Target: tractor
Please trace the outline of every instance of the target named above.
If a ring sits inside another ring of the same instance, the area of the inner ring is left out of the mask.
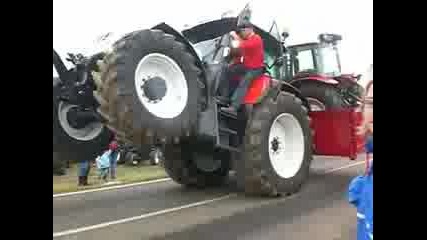
[[[101,123],[103,120],[97,112],[98,102],[94,99],[93,94],[95,87],[92,77],[91,72],[98,69],[96,62],[104,57],[104,53],[100,52],[95,54],[90,57],[86,57],[81,54],[75,54],[69,53],[66,59],[74,66],[68,69],[55,49],[53,51],[53,69],[54,73],[53,82],[53,145],[54,155],[53,159],[54,171],[60,174],[65,172],[63,172],[64,161],[82,161],[94,159],[99,155],[107,148],[108,144],[113,138],[113,133]],[[144,160],[149,159],[152,164],[155,159],[151,157],[153,153],[157,153],[158,148],[152,149],[151,145],[143,146],[144,151],[136,150],[134,146],[125,145],[122,149],[124,158],[128,161],[130,156],[133,158],[138,157]]]
[[[92,93],[95,87],[90,72],[97,69],[96,61],[103,58],[103,53],[96,54],[89,58],[85,57],[81,54],[69,54],[66,60],[72,63],[75,67],[68,69],[57,52],[53,49],[53,68],[54,72],[53,83],[53,149],[55,153],[54,162],[69,160],[83,161],[93,159],[106,148],[113,135],[111,131],[102,124],[102,119],[96,111],[98,104],[93,97]]]
[[[231,169],[235,169],[238,186],[249,194],[275,196],[297,192],[307,179],[313,155],[313,138],[309,115],[310,103],[297,87],[284,80],[284,65],[286,61],[283,45],[274,35],[255,26],[255,31],[264,39],[266,60],[263,74],[252,81],[242,106],[236,114],[222,111],[220,107],[228,105],[229,97],[222,91],[220,79],[221,74],[228,66],[230,59],[230,39],[229,32],[236,29],[238,20],[251,12],[247,6],[236,18],[226,18],[205,23],[180,32],[165,23],[161,23],[149,29],[133,31],[114,43],[112,51],[107,53],[104,59],[98,62],[99,71],[92,72],[96,88],[93,94],[99,104],[98,111],[108,126],[120,140],[142,145],[154,136],[158,137],[164,146],[164,154],[163,165],[168,175],[176,182],[185,186],[200,187],[219,186],[225,182]]]
[[[358,107],[363,93],[363,87],[358,82],[362,75],[344,74],[341,73],[341,66],[337,46],[337,42],[343,38],[339,35],[333,34],[319,34],[319,42],[305,43],[286,47],[285,55],[287,59],[285,67],[287,75],[285,80],[290,82],[293,86],[297,87],[308,100],[312,111],[320,111],[337,109]]]

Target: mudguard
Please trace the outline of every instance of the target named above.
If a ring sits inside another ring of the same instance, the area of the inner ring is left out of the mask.
[[[270,87],[277,88],[277,91],[285,91],[293,94],[297,97],[302,101],[304,106],[310,111],[310,106],[307,100],[302,96],[301,92],[297,88],[286,82],[275,79],[268,75],[264,74],[258,78],[253,81],[249,88],[245,97],[245,104],[252,104],[259,103],[262,99],[267,93],[267,91]],[[276,87],[280,84],[280,88]]]
[[[173,28],[164,22],[152,27],[152,29],[156,29],[161,30],[166,33],[169,34],[173,35],[177,40],[185,45],[193,56],[195,57],[196,61],[196,65],[202,71],[201,73],[203,77],[201,79],[203,82],[205,90],[205,94],[207,102],[209,102],[210,97],[211,99],[210,93],[208,89],[208,85],[206,79],[206,70],[201,60],[196,51],[189,41],[178,31]]]
[[[267,94],[268,90],[271,85],[271,77],[267,75],[263,74],[257,78],[253,80],[248,89],[244,99],[244,104],[255,104],[259,102],[265,94]]]
[[[282,80],[280,89],[283,91],[289,92],[293,94],[298,97],[298,98],[302,100],[303,104],[308,110],[309,111],[311,111],[309,102],[307,100],[301,93],[299,89],[292,85],[286,82],[283,81]]]
[[[335,80],[334,78],[322,75],[316,74],[315,75],[299,76],[295,76],[293,80],[289,83],[295,86],[299,86],[303,81],[317,81],[322,82],[328,84],[336,85],[339,84],[339,81]]]
[[[195,56],[196,60],[196,66],[203,70],[203,74],[205,74],[205,69],[203,64],[198,55],[196,51],[189,41],[178,31],[173,28],[167,24],[165,23],[161,23],[157,25],[151,28],[161,30],[166,33],[169,34],[173,35],[178,41],[186,45],[186,46],[189,50],[191,54]]]

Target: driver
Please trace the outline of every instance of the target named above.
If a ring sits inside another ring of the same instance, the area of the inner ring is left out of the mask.
[[[248,21],[242,21],[238,26],[238,33],[233,31],[229,33],[233,39],[232,44],[232,53],[238,54],[234,59],[236,60],[232,66],[231,65],[226,73],[226,80],[230,81],[234,81],[233,77],[240,77],[241,79],[231,97],[231,102],[230,107],[222,108],[222,110],[229,112],[236,112],[242,103],[247,90],[254,79],[263,73],[264,63],[264,48],[262,39],[259,35],[255,33],[252,24]],[[235,85],[230,82],[231,86]]]

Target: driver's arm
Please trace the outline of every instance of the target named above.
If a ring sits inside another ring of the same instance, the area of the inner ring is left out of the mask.
[[[243,50],[248,49],[260,48],[258,47],[262,46],[262,41],[260,37],[256,35],[249,38],[250,39],[244,40],[242,39],[239,43],[238,49],[239,48]]]

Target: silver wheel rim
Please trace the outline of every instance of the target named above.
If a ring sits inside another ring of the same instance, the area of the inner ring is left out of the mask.
[[[69,123],[67,117],[68,112],[73,108],[79,107],[76,105],[74,105],[66,103],[61,101],[58,105],[58,119],[60,124],[62,128],[66,133],[68,135],[73,138],[77,140],[84,141],[90,141],[94,139],[100,135],[104,127],[102,123],[100,122],[93,122],[89,124],[83,128],[79,129],[73,128]]]
[[[326,106],[320,101],[314,98],[306,97],[308,98],[306,98],[309,104],[311,112],[312,111],[324,111],[326,110]]]
[[[277,175],[283,178],[290,178],[296,175],[300,168],[304,159],[305,143],[303,131],[297,119],[292,115],[288,113],[282,113],[275,118],[270,129],[269,136],[269,156],[271,164]]]
[[[147,110],[152,114],[157,117],[165,119],[170,119],[179,116],[187,105],[188,95],[188,88],[184,73],[175,61],[168,56],[158,53],[153,53],[147,55],[139,62],[135,71],[135,77],[134,81],[137,94],[140,101]],[[150,101],[144,94],[142,87],[144,84],[144,80],[158,76],[163,79],[164,79],[167,87],[166,94],[162,99],[156,102]]]

